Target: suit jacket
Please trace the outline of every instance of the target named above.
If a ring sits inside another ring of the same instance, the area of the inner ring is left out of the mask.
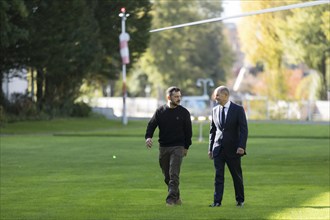
[[[246,146],[248,134],[248,129],[246,117],[245,112],[243,107],[232,102],[231,102],[226,118],[226,120],[223,128],[221,128],[219,115],[220,111],[220,105],[215,106],[212,110],[212,119],[210,127],[209,151],[213,151],[213,157],[216,157],[220,152],[220,150],[224,150],[227,157],[238,157],[237,148],[242,147],[240,148],[246,149]]]

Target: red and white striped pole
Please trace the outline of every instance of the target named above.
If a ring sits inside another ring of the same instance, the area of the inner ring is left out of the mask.
[[[122,60],[122,63],[125,64],[129,64],[129,50],[128,45],[129,37],[128,33],[124,32],[123,31],[120,35],[120,52]]]
[[[123,104],[122,123],[125,125],[127,125],[128,121],[126,112],[126,99],[127,95],[126,80],[126,64],[129,64],[129,51],[128,44],[129,38],[130,38],[128,33],[126,33],[125,26],[125,22],[129,14],[126,14],[126,10],[125,8],[121,8],[121,12],[119,15],[122,19],[121,25],[122,27],[122,31],[119,37],[120,43],[120,52],[122,60],[123,84],[122,88],[123,92]]]

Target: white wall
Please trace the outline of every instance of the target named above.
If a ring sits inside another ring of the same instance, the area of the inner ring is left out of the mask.
[[[127,97],[126,100],[127,117],[150,118],[153,114],[158,106],[158,102],[156,98],[145,98],[141,97],[133,98]],[[120,117],[122,116],[123,102],[123,98],[121,97],[101,97],[103,98],[98,98],[92,99],[90,103],[89,103],[91,107],[96,109],[96,111],[103,111],[102,108],[106,111],[106,109],[110,109],[111,108],[115,117]]]

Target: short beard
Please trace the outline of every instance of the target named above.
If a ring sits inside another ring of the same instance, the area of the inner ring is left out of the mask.
[[[178,104],[172,101],[170,103],[171,108],[172,107],[176,107],[180,105],[180,101]]]

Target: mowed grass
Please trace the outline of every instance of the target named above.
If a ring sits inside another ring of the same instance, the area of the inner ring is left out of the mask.
[[[155,146],[150,150],[145,149],[144,134],[147,121],[130,121],[127,126],[121,125],[120,121],[111,121],[100,118],[90,119],[66,119],[43,122],[24,122],[9,124],[1,128],[1,164],[0,219],[17,219],[36,220],[59,219],[63,220],[80,219],[135,219],[147,220],[166,219],[206,219],[211,220],[234,219],[329,219],[330,214],[329,125],[265,123],[249,123],[248,155],[242,158],[246,198],[245,208],[236,208],[232,181],[229,172],[226,172],[225,192],[222,207],[212,209],[207,206],[212,202],[214,173],[213,162],[207,158],[207,141],[208,123],[203,126],[204,142],[198,142],[199,124],[194,124],[193,144],[182,165],[181,180],[181,194],[184,205],[177,207],[165,207],[166,189],[158,162],[157,138],[154,138]]]

